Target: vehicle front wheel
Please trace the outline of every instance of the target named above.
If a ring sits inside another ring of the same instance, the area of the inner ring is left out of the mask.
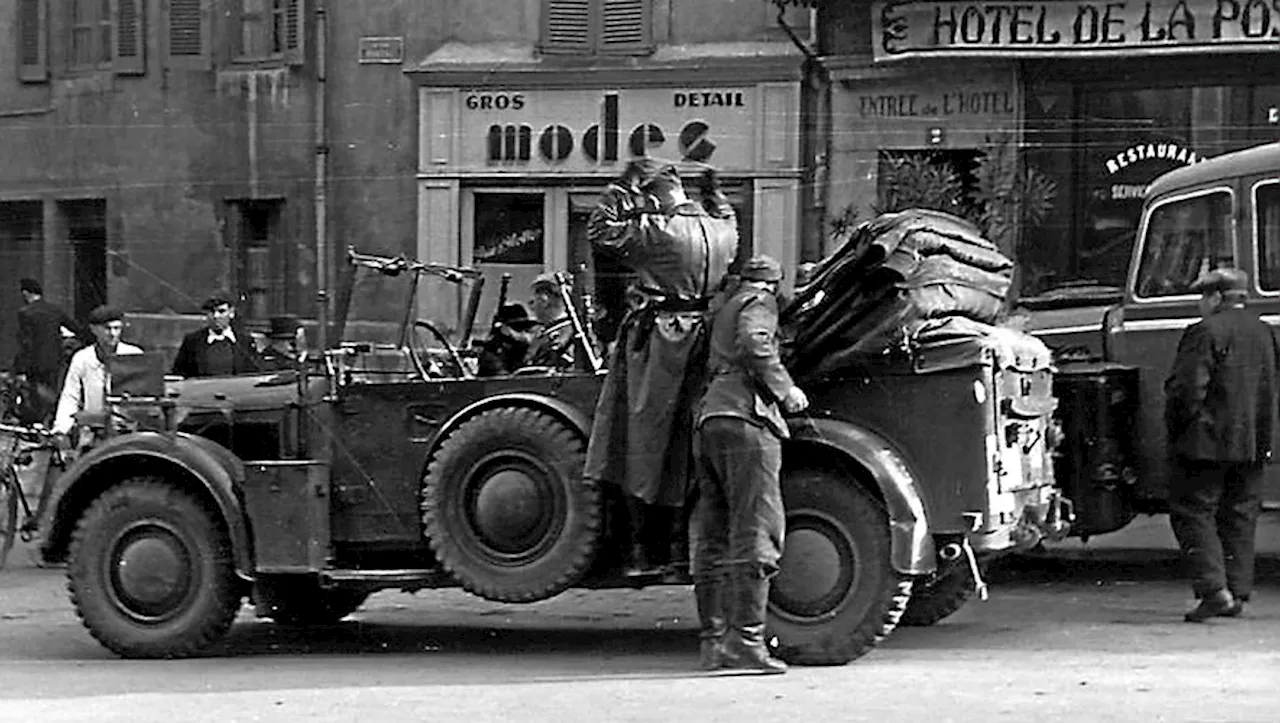
[[[784,554],[770,592],[769,630],[777,639],[777,654],[789,663],[812,665],[840,665],[864,655],[895,628],[910,598],[913,578],[899,573],[891,566],[889,524],[886,508],[855,480],[825,469],[784,470],[782,488],[787,515]]]
[[[234,572],[230,540],[217,514],[195,495],[156,476],[131,478],[106,490],[84,513],[73,537],[67,574],[72,602],[85,627],[102,645],[125,658],[176,658],[197,655],[218,641],[227,633],[241,604],[244,591]]]

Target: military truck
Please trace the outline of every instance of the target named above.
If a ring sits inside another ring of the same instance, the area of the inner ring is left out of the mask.
[[[120,656],[135,658],[187,657],[215,649],[248,597],[259,615],[284,625],[326,625],[353,613],[373,591],[457,587],[502,604],[548,599],[569,588],[629,588],[690,584],[687,569],[675,564],[645,578],[625,575],[618,489],[581,477],[592,414],[604,375],[582,316],[573,315],[582,369],[523,369],[498,377],[478,378],[470,345],[480,284],[476,270],[350,252],[355,301],[402,292],[406,314],[394,328],[350,321],[339,341],[289,369],[269,374],[175,381],[110,397],[118,413],[133,421],[74,462],[56,486],[41,547],[45,560],[66,562],[71,602],[93,637]],[[812,412],[789,420],[793,437],[785,448],[786,553],[771,593],[769,627],[779,655],[795,664],[843,664],[867,652],[911,610],[916,623],[929,624],[957,609],[978,585],[984,560],[1064,533],[1070,512],[1052,484],[1052,372],[1042,345],[1025,336],[1023,348],[998,348],[992,340],[928,349],[811,388]],[[419,285],[440,278],[466,286],[462,328],[451,333],[413,315]],[[670,547],[659,533],[652,542],[656,553]]]
[[[1025,301],[1029,331],[1054,349],[1058,372],[1055,383],[1064,434],[1055,470],[1059,486],[1075,504],[1076,520],[1071,533],[1084,538],[1121,529],[1140,514],[1166,513],[1170,460],[1164,424],[1164,388],[1183,329],[1199,320],[1198,296],[1190,288],[1202,272],[1227,265],[1245,269],[1252,280],[1248,302],[1270,324],[1280,323],[1280,144],[1274,143],[1227,154],[1158,177],[1146,192],[1126,285],[1118,299],[1094,298],[1080,292]],[[1280,505],[1280,466],[1267,465],[1265,504],[1272,509]]]

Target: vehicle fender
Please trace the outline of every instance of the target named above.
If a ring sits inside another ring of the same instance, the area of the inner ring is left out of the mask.
[[[899,572],[912,575],[930,574],[936,570],[936,552],[923,502],[918,489],[917,479],[904,457],[880,435],[857,425],[838,419],[806,417],[788,419],[791,436],[790,444],[803,443],[821,446],[851,460],[867,470],[885,502],[890,522],[892,566]]]
[[[180,472],[206,492],[226,524],[232,545],[236,570],[244,579],[251,579],[254,568],[250,533],[239,493],[244,477],[244,465],[233,453],[214,442],[198,436],[185,433],[138,432],[110,438],[80,457],[60,476],[50,498],[49,517],[41,523],[47,531],[41,552],[46,559],[59,560],[64,558],[76,525],[83,513],[104,487],[130,473],[167,469]]]
[[[538,409],[556,416],[579,432],[585,439],[590,433],[591,425],[588,414],[561,399],[541,394],[525,392],[516,392],[487,397],[463,408],[452,415],[443,423],[432,439],[429,448],[434,450],[442,440],[462,423],[479,413],[494,408],[515,406]]]

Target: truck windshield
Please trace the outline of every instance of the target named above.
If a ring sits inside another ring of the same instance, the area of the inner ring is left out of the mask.
[[[1212,269],[1236,265],[1233,225],[1233,196],[1227,189],[1216,189],[1202,193],[1162,202],[1150,209],[1142,241],[1143,247],[1134,293],[1139,297],[1156,298],[1191,294],[1191,284],[1203,273]]]
[[[1255,238],[1258,246],[1258,269],[1260,287],[1263,291],[1280,292],[1280,181],[1271,181],[1255,186],[1254,197]]]
[[[389,276],[369,268],[355,267],[350,270],[351,289],[342,337],[342,342],[350,344],[370,344],[376,347],[392,347],[400,343],[401,324],[409,304],[413,285],[413,274],[403,273],[396,276]]]

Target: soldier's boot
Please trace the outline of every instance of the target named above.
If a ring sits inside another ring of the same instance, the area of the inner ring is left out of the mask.
[[[632,577],[646,576],[662,573],[661,569],[654,566],[649,560],[647,547],[644,542],[645,516],[644,502],[636,498],[627,495],[627,508],[630,539],[630,558],[627,563],[624,575]]]
[[[787,664],[770,655],[765,639],[765,624],[770,580],[753,567],[738,566],[730,576],[731,584],[729,630],[726,636],[723,656],[728,668],[755,670],[767,674],[781,674],[787,672]]]
[[[724,612],[725,592],[726,585],[723,576],[709,576],[696,578],[694,588],[695,597],[700,626],[700,648],[699,665],[702,670],[713,671],[724,667],[724,648],[727,623]]]

